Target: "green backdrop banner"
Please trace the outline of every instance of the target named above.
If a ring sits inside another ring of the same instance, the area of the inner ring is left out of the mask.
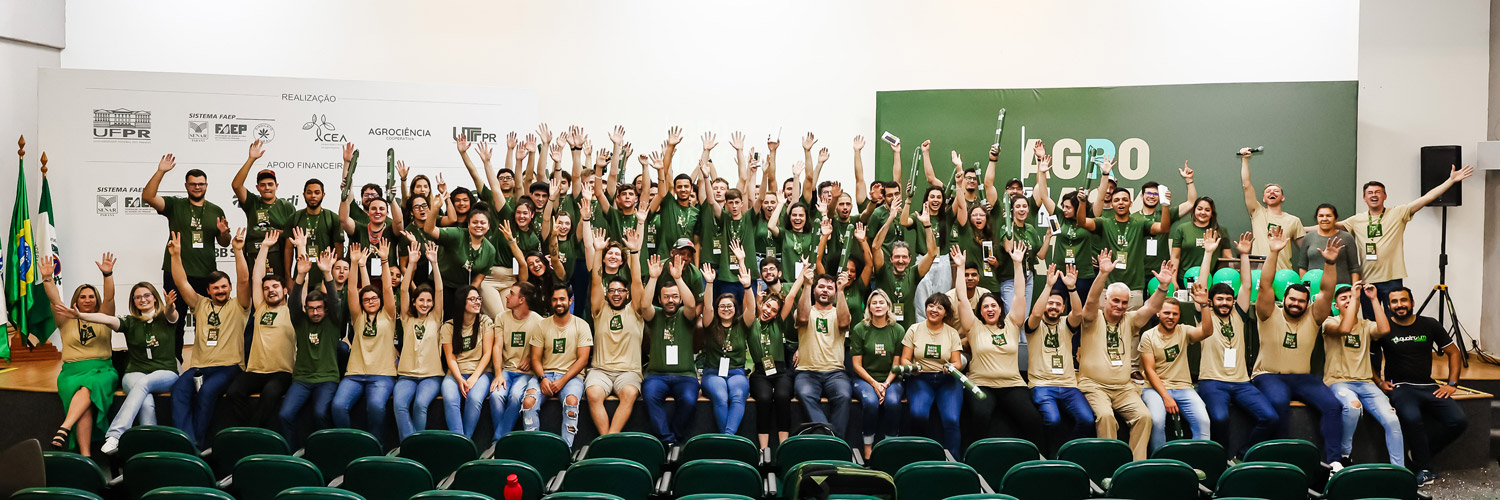
[[[1265,152],[1252,159],[1252,175],[1257,199],[1266,182],[1282,184],[1286,193],[1285,208],[1312,227],[1317,204],[1334,203],[1345,218],[1355,211],[1357,81],[1332,82],[1207,84],[1120,87],[991,90],[930,90],[877,92],[877,138],[886,130],[902,139],[904,176],[917,182],[919,192],[927,183],[913,155],[923,140],[932,139],[933,164],[938,176],[946,182],[953,170],[949,150],[959,151],[966,167],[985,166],[988,147],[995,142],[1000,109],[1005,109],[996,183],[1019,177],[1027,187],[1035,185],[1035,158],[1026,143],[1041,139],[1053,157],[1054,173],[1048,184],[1054,196],[1080,186],[1097,187],[1097,170],[1089,160],[1090,152],[1118,158],[1117,177],[1125,188],[1135,188],[1148,181],[1156,181],[1171,189],[1173,204],[1185,201],[1185,185],[1177,170],[1187,161],[1194,170],[1199,196],[1213,196],[1219,209],[1219,223],[1235,233],[1248,229],[1235,150],[1247,146],[1265,146]],[[870,141],[876,145],[877,179],[891,179],[892,151],[882,142]]]

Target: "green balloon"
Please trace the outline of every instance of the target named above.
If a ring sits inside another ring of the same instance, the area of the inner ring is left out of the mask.
[[[1147,289],[1146,290],[1150,293],[1154,294],[1159,288],[1160,284],[1157,278],[1154,277],[1149,280]],[[1169,284],[1167,294],[1171,294],[1175,292],[1176,288],[1175,284]]]
[[[1185,287],[1188,282],[1196,282],[1200,274],[1201,270],[1199,266],[1195,266],[1185,271],[1182,275],[1182,282]]]
[[[1238,270],[1231,268],[1223,268],[1213,273],[1211,282],[1214,284],[1225,283],[1233,287],[1237,296],[1240,287],[1241,275]]]
[[[1255,302],[1259,294],[1259,287],[1261,274],[1261,270],[1257,269],[1251,271],[1250,281],[1251,279],[1250,300],[1252,304]]]
[[[1296,271],[1289,269],[1282,269],[1277,271],[1273,278],[1274,288],[1278,302],[1283,300],[1288,286],[1302,282],[1301,278]]]
[[[1301,282],[1307,285],[1311,293],[1310,295],[1309,302],[1315,301],[1319,295],[1321,279],[1323,275],[1323,269],[1312,269],[1303,274],[1301,278]]]

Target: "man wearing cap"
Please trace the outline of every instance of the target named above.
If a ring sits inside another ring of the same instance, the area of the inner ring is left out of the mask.
[[[248,157],[233,179],[232,185],[236,199],[246,218],[246,262],[257,262],[256,258],[263,249],[261,245],[267,231],[271,229],[286,230],[296,209],[291,203],[277,196],[278,183],[275,173],[267,168],[257,172],[255,187],[260,196],[253,200],[244,184],[254,163],[264,154],[263,143],[257,140],[251,144]],[[285,278],[286,274],[283,245],[279,243],[264,249],[267,253],[267,274]]]
[[[681,257],[688,263],[682,271],[682,279],[687,288],[683,293],[691,293],[696,297],[702,295],[704,288],[704,279],[701,271],[693,265],[697,252],[694,244],[691,239],[684,237],[677,239],[673,245],[669,258]],[[661,288],[671,283],[659,282],[654,291],[659,298]],[[658,307],[663,305],[657,302]]]

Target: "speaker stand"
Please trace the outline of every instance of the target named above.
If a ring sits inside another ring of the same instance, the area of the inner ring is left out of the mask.
[[[1436,297],[1437,317],[1439,324],[1449,335],[1457,345],[1460,351],[1463,367],[1467,368],[1469,364],[1468,357],[1468,348],[1464,342],[1462,329],[1446,281],[1446,269],[1448,262],[1447,244],[1448,214],[1448,207],[1444,205],[1441,209],[1440,255],[1438,259],[1439,281],[1428,294],[1417,311],[1416,315],[1421,315]],[[1473,347],[1487,361],[1491,359],[1488,355],[1478,349],[1477,341]]]

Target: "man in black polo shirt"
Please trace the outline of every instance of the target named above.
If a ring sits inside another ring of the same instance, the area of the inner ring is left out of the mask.
[[[1458,438],[1468,426],[1466,416],[1451,396],[1456,392],[1461,366],[1460,351],[1456,344],[1436,319],[1415,315],[1412,291],[1404,287],[1391,291],[1388,297],[1389,307],[1393,314],[1390,333],[1375,342],[1372,351],[1375,383],[1389,393],[1391,402],[1396,411],[1410,456],[1407,466],[1416,472],[1419,485],[1431,484],[1436,478],[1429,465],[1431,457]],[[1435,382],[1431,375],[1433,346],[1441,348],[1448,361],[1448,378],[1446,385]],[[1427,435],[1424,419],[1434,419],[1442,425],[1435,435]]]

